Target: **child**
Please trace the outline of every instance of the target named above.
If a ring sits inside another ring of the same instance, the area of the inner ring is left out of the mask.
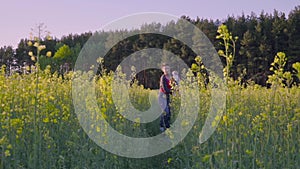
[[[180,79],[177,71],[173,71],[172,74],[172,78],[174,81],[176,86],[178,86],[180,82]]]
[[[173,71],[172,73],[172,77],[171,82],[172,90],[174,94],[173,93],[174,97],[178,92],[179,90],[178,86],[179,88],[180,79],[177,71]]]

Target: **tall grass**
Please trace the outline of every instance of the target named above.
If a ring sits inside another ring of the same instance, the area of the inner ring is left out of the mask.
[[[57,74],[51,74],[49,69],[40,72],[38,87],[38,105],[35,101],[36,74],[5,76],[3,68],[0,75],[0,169],[34,168],[34,161],[38,160],[38,168],[153,168],[195,168],[241,168],[298,168],[300,164],[300,150],[299,146],[300,140],[300,89],[296,86],[289,88],[279,87],[269,89],[256,85],[250,85],[244,88],[233,82],[229,82],[226,110],[219,125],[213,135],[204,144],[199,144],[198,137],[207,115],[210,103],[210,90],[201,89],[200,96],[200,109],[198,117],[194,126],[185,139],[172,149],[160,155],[143,159],[131,159],[117,156],[105,151],[94,143],[81,128],[73,107],[71,91],[71,80],[73,76],[72,72],[66,75],[64,80],[57,78]],[[113,74],[100,76],[96,82],[97,102],[104,107],[103,112],[106,116],[106,120],[118,131],[130,136],[148,137],[159,133],[159,119],[147,124],[139,124],[130,122],[120,115],[112,100],[110,86]],[[140,110],[145,110],[150,106],[148,100],[149,90],[137,85],[133,85],[129,92],[132,104]],[[173,121],[177,115],[179,107],[180,98],[176,96],[172,98]],[[34,126],[34,111],[37,105],[37,122],[38,126]],[[35,142],[34,127],[38,127],[38,138]],[[34,155],[34,145],[38,143],[38,154]]]

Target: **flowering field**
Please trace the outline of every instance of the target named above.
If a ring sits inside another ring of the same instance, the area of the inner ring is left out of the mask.
[[[300,99],[300,88],[296,86],[286,88],[279,86],[270,89],[256,85],[248,85],[246,89],[233,81],[229,82],[228,88],[226,109],[216,130],[210,138],[204,144],[199,144],[198,140],[199,134],[206,118],[210,101],[210,90],[201,89],[199,115],[193,128],[184,140],[172,149],[160,155],[142,159],[133,159],[116,156],[102,149],[91,140],[83,130],[79,123],[73,107],[71,84],[74,73],[67,73],[64,80],[56,74],[51,74],[49,69],[38,72],[38,80],[35,72],[27,75],[18,75],[6,76],[3,69],[0,74],[0,168],[84,168],[194,168],[296,168],[300,166]],[[132,123],[121,116],[112,101],[110,84],[113,74],[106,74],[97,79],[96,84],[97,102],[102,105],[106,120],[118,131],[131,136],[140,136],[145,137],[159,134],[158,119],[148,124],[142,124]],[[133,105],[141,110],[145,110],[149,107],[148,98],[150,90],[134,84],[129,92]],[[172,119],[176,118],[178,107],[177,103],[181,100],[178,96],[173,96],[172,106],[174,111]],[[167,134],[171,138],[172,133]]]

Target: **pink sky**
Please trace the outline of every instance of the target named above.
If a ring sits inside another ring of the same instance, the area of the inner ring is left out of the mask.
[[[149,1],[135,0],[108,0],[104,1],[98,0],[90,0],[86,1],[78,0],[54,0],[50,1],[40,0],[29,0],[25,1],[21,0],[1,0],[0,11],[0,18],[1,22],[0,31],[0,47],[9,45],[16,47],[20,39],[29,37],[30,30],[39,23],[43,23],[47,26],[47,30],[51,32],[51,35],[59,38],[64,35],[100,30],[103,25],[124,16],[136,13],[145,12],[161,12],[171,14],[179,17],[183,15],[190,16],[192,19],[197,17],[211,19],[226,19],[228,15],[240,16],[243,12],[248,16],[252,11],[259,15],[263,9],[266,13],[273,13],[273,10],[276,9],[287,14],[298,5],[300,5],[299,0],[242,0],[206,0],[208,1],[200,0],[153,0]]]

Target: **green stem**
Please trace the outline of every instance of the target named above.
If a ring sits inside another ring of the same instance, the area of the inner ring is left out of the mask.
[[[39,149],[38,144],[38,139],[39,133],[38,135],[39,129],[37,125],[38,118],[37,117],[38,109],[37,104],[38,106],[38,83],[39,77],[38,79],[39,69],[39,63],[38,65],[39,58],[39,54],[40,54],[39,50],[37,50],[37,54],[36,71],[36,82],[35,95],[35,99],[34,116],[34,146],[33,144],[34,152],[34,165],[33,165],[35,169],[38,168],[38,150]]]

